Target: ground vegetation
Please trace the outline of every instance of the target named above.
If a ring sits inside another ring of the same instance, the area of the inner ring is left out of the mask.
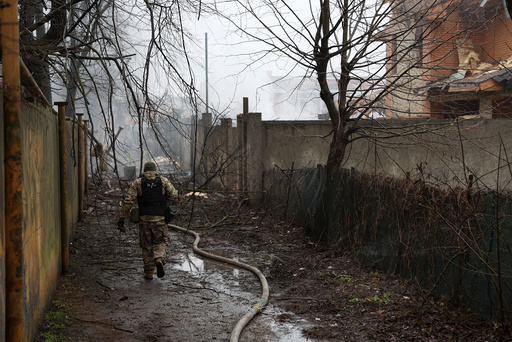
[[[453,305],[448,298],[438,297],[412,283],[359,262],[352,254],[311,241],[301,228],[284,219],[283,213],[269,208],[249,208],[235,195],[212,193],[198,193],[196,197],[184,196],[176,208],[180,212],[173,223],[197,231],[201,236],[200,248],[212,252],[228,248],[239,251],[240,261],[255,255],[266,256],[253,264],[265,274],[270,287],[270,302],[263,312],[252,320],[242,333],[243,341],[279,340],[266,324],[296,326],[306,341],[505,341],[510,339],[501,325],[481,319],[465,309]],[[86,215],[77,226],[72,246],[70,273],[61,277],[52,305],[36,341],[51,341],[51,336],[58,336],[60,341],[201,341],[226,340],[237,321],[258,295],[260,290],[257,280],[249,273],[239,277],[226,288],[219,288],[213,280],[221,276],[232,277],[236,274],[230,269],[227,273],[216,267],[184,272],[176,268],[178,255],[190,253],[191,240],[185,235],[171,231],[170,259],[165,280],[156,279],[148,281],[142,279],[142,265],[139,254],[136,227],[131,226],[126,234],[119,233],[115,226],[118,204],[122,196],[120,189],[104,187],[90,193],[87,200]],[[238,315],[233,308],[224,308],[225,301],[241,302],[245,307]]]

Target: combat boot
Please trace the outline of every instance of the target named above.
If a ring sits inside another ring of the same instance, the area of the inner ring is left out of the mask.
[[[157,270],[157,276],[160,278],[164,277],[165,274],[163,261],[161,259],[157,259],[155,262]]]
[[[154,271],[145,271],[144,276],[145,279],[149,280],[153,279],[153,277]]]

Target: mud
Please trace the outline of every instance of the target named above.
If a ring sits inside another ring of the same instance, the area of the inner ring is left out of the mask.
[[[361,266],[347,254],[311,242],[302,233],[302,229],[282,220],[279,211],[248,208],[234,196],[211,194],[191,201],[184,198],[177,208],[180,214],[172,224],[193,229],[201,234],[200,249],[258,267],[266,276],[270,289],[269,305],[243,329],[240,341],[460,341],[495,341],[508,339],[501,326],[480,320],[463,309],[452,307],[446,298],[425,297],[426,292],[415,285]],[[122,194],[119,189],[103,188],[90,194],[87,200],[87,212],[82,221],[78,223],[71,248],[71,272],[62,278],[54,299],[68,314],[68,325],[60,340],[67,341],[229,341],[231,333],[237,322],[261,297],[261,288],[257,277],[250,272],[194,255],[191,248],[193,236],[172,230],[165,278],[146,280],[142,278],[142,262],[138,246],[136,225],[130,224],[126,233],[119,233],[115,224]],[[44,324],[41,333],[50,328]],[[44,341],[41,334],[35,341]]]

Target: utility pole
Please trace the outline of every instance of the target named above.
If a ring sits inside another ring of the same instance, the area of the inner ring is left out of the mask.
[[[206,32],[205,35],[205,78],[206,86],[205,84],[206,91],[205,89],[206,95],[206,99],[205,97],[206,105],[206,112],[208,115],[209,109],[209,101],[208,97],[209,93],[208,68],[208,36]]]

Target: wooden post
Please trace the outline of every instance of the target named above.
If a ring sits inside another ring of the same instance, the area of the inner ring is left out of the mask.
[[[247,128],[248,112],[248,98],[244,96],[243,101],[243,112],[241,116],[241,119],[239,127],[239,141],[241,148],[241,175],[240,188],[246,197],[248,192],[248,188],[247,159],[247,132],[248,126]]]
[[[67,102],[54,102],[58,107],[58,120],[59,142],[60,181],[60,193],[61,223],[61,245],[62,267],[62,273],[67,273],[69,268],[69,233],[67,221],[68,221],[68,202],[67,179],[67,166],[66,143],[66,124],[65,115]]]
[[[0,11],[2,58],[3,80],[3,102],[4,142],[5,222],[3,248],[5,252],[5,266],[6,316],[5,327],[6,341],[23,341],[23,279],[24,275],[23,264],[23,237],[22,170],[21,131],[20,127],[21,117],[20,61],[19,50],[18,5],[17,0],[5,0]]]
[[[221,144],[222,162],[225,163],[224,168],[223,176],[221,176],[222,182],[226,188],[225,190],[232,191],[235,183],[234,176],[236,174],[236,170],[234,170],[234,164],[233,160],[234,156],[232,136],[232,119],[228,118],[221,118]]]
[[[247,113],[244,121],[245,131],[245,142],[244,146],[245,150],[245,172],[246,182],[245,184],[250,202],[250,206],[256,206],[261,204],[263,199],[263,178],[262,145],[262,136],[263,132],[261,118],[261,113]]]
[[[78,219],[81,220],[83,215],[83,201],[84,191],[83,189],[84,180],[83,149],[83,144],[84,140],[83,135],[83,120],[82,122],[83,113],[76,113],[78,120],[79,125],[78,126]]]
[[[83,120],[84,126],[84,195],[86,196],[88,193],[88,141],[88,120]]]

